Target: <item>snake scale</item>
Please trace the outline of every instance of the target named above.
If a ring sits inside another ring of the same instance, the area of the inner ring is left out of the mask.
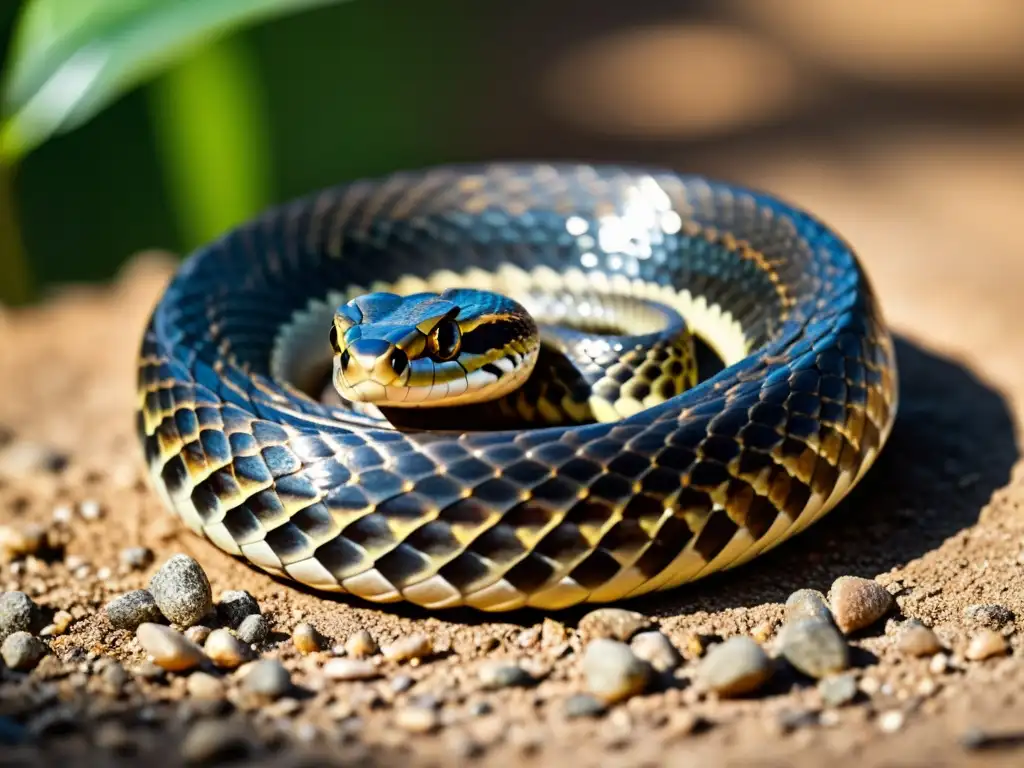
[[[864,475],[887,440],[897,411],[897,374],[893,344],[871,286],[851,247],[815,217],[769,194],[667,170],[595,165],[512,163],[428,168],[351,182],[272,209],[204,246],[184,261],[152,313],[141,343],[136,426],[154,486],[166,504],[196,533],[260,569],[311,587],[380,602],[406,601],[434,609],[464,605],[491,612],[529,607],[553,610],[585,602],[609,602],[676,586],[746,562],[801,531],[833,508]],[[622,386],[616,418],[569,424],[527,423],[494,429],[403,429],[310,390],[300,382],[310,348],[330,359],[329,329],[337,328],[338,308],[359,306],[359,296],[473,290],[491,291],[633,299],[673,310],[721,359],[724,367],[700,383],[658,401],[652,386],[664,354],[643,369],[616,364],[631,350],[616,350],[605,366]]]

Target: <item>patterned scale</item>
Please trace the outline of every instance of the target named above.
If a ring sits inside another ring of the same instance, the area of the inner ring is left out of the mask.
[[[404,600],[434,608],[467,605],[490,611],[611,601],[684,583],[745,562],[803,529],[831,509],[866,472],[889,434],[896,411],[896,369],[892,344],[868,281],[849,247],[815,218],[764,194],[669,172],[589,166],[508,165],[441,168],[355,182],[274,210],[202,249],[185,262],[152,315],[141,347],[138,428],[155,487],[190,529],[258,567],[320,589],[349,592],[375,602]],[[683,394],[610,423],[451,434],[406,433],[308,396],[271,374],[275,340],[292,318],[319,302],[380,290],[411,292],[443,286],[587,291],[644,296],[670,305],[725,359],[725,369]]]

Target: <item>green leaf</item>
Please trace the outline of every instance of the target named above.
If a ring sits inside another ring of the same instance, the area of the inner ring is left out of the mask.
[[[3,123],[0,127],[0,156],[13,161],[52,136],[79,127],[126,91],[142,83],[199,46],[238,29],[285,14],[336,3],[342,0],[28,0],[16,25],[3,88]]]
[[[156,147],[186,250],[221,234],[225,230],[254,214],[270,202],[271,160],[267,121],[267,107],[256,64],[245,40],[233,37],[202,49],[159,77],[148,90]]]

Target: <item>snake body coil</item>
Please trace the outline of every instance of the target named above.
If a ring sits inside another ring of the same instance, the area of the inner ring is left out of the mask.
[[[171,282],[147,325],[141,351],[137,425],[154,485],[169,506],[196,533],[265,570],[311,586],[382,602],[404,600],[434,608],[465,605],[492,611],[610,601],[672,587],[745,562],[809,526],[836,505],[867,471],[888,437],[897,409],[897,379],[893,346],[871,288],[851,249],[817,219],[770,196],[699,177],[663,171],[594,166],[496,165],[440,168],[351,183],[271,211],[191,255]],[[451,288],[634,297],[673,309],[722,357],[726,368],[686,391],[659,402],[638,368],[611,401],[616,418],[595,423],[464,431],[400,430],[355,409],[322,401],[298,384],[310,348],[329,353],[327,331],[337,306],[377,290],[403,295]]]

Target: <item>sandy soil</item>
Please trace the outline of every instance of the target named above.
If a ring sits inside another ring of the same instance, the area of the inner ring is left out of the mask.
[[[385,608],[298,591],[238,563],[182,529],[143,484],[132,430],[133,356],[144,319],[168,275],[168,263],[152,256],[134,261],[111,287],[65,290],[36,308],[0,314],[0,452],[32,441],[67,456],[66,468],[9,471],[0,481],[0,517],[17,525],[52,522],[55,509],[95,499],[103,507],[100,519],[58,526],[67,548],[56,561],[0,566],[0,588],[27,590],[43,607],[70,610],[77,620],[50,648],[67,666],[46,694],[42,676],[4,672],[0,684],[0,707],[41,734],[33,744],[0,749],[0,763],[74,758],[83,763],[176,763],[183,731],[201,713],[182,704],[184,679],[139,687],[137,696],[105,702],[90,675],[74,674],[95,655],[111,655],[133,670],[144,658],[130,634],[113,631],[98,609],[115,594],[144,586],[155,567],[176,551],[191,554],[204,565],[215,590],[249,589],[280,633],[266,654],[287,659],[297,682],[315,689],[317,659],[298,659],[285,636],[299,619],[312,622],[334,643],[365,627],[382,643],[417,630],[430,634],[441,654],[420,666],[388,670],[383,680],[332,685],[273,711],[235,714],[256,739],[278,744],[257,760],[284,766],[314,755],[349,762],[498,765],[526,760],[546,765],[654,764],[679,760],[696,765],[1020,765],[1024,757],[1024,526],[1024,488],[1016,436],[1024,409],[1024,336],[1019,323],[1019,286],[1024,285],[1024,237],[1014,214],[1024,205],[1024,144],[1010,136],[892,136],[884,144],[852,143],[840,157],[806,148],[761,154],[759,165],[733,155],[719,163],[721,173],[770,188],[814,209],[841,230],[861,252],[898,338],[902,407],[892,441],[863,485],[826,520],[773,554],[736,572],[626,605],[650,617],[682,650],[697,633],[726,636],[779,625],[786,596],[801,586],[824,590],[844,573],[876,578],[897,596],[897,612],[854,638],[860,698],[821,719],[822,703],[812,683],[784,676],[750,700],[716,701],[682,685],[636,697],[597,720],[565,720],[564,699],[582,688],[578,653],[526,644],[545,617],[523,612],[499,620],[463,612],[431,616],[409,608]],[[979,602],[1004,605],[1017,617],[1003,629],[1013,646],[1010,656],[976,662],[962,660],[972,628],[963,611]],[[909,659],[893,646],[894,628],[907,617],[931,624],[951,650],[951,668],[935,673],[926,659]],[[531,660],[546,678],[534,688],[481,692],[472,675],[480,659],[505,657]],[[395,725],[401,704],[423,694],[438,697],[444,724],[431,733],[411,734]],[[118,552],[133,544],[154,549],[156,564],[140,572],[118,569]],[[972,749],[968,735],[976,727],[990,734],[1017,734],[1017,742]],[[388,682],[401,673],[415,678],[411,690],[395,695]],[[584,609],[555,617],[572,632]],[[338,701],[350,703],[348,716],[339,716]]]

